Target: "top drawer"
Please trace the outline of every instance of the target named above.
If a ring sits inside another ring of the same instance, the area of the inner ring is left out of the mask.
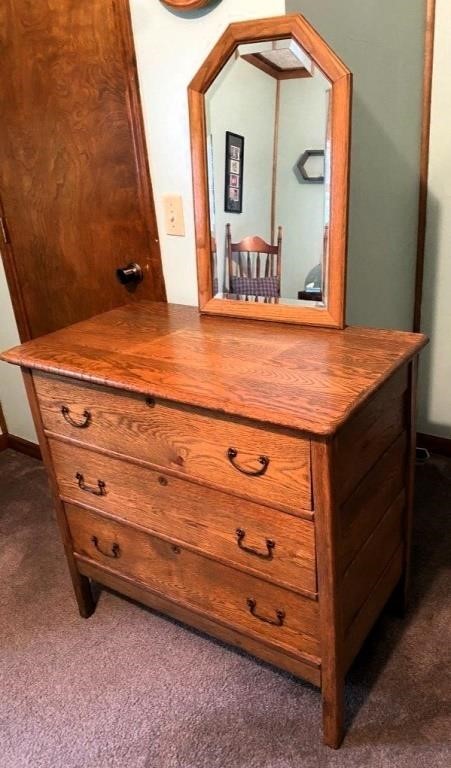
[[[160,468],[175,470],[184,475],[261,502],[293,509],[312,510],[309,441],[289,431],[270,429],[256,423],[218,415],[210,411],[186,407],[163,401],[156,401],[143,395],[118,391],[74,380],[34,373],[34,379],[45,429],[53,434],[75,439],[85,445],[111,451],[133,458],[146,461]]]

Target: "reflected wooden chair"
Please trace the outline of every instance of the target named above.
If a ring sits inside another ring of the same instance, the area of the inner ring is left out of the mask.
[[[261,301],[265,303],[278,303],[280,296],[282,243],[282,226],[278,227],[277,245],[271,245],[258,236],[247,237],[236,243],[232,242],[231,225],[226,224],[226,252],[228,264],[228,287],[229,295],[246,300]]]

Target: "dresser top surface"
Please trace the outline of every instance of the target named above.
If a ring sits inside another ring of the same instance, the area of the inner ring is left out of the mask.
[[[342,331],[199,315],[197,308],[164,303],[141,302],[124,306],[16,347],[1,355],[2,359],[15,364],[166,399],[321,435],[330,435],[397,369],[415,355],[427,342],[425,335],[395,331],[348,327]]]

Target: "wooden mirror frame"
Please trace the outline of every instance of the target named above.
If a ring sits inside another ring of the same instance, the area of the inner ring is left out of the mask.
[[[349,70],[302,15],[293,14],[284,16],[230,24],[210,53],[188,87],[197,263],[199,307],[201,313],[341,328],[345,325],[346,262],[347,246],[352,75]],[[331,141],[332,147],[331,162],[329,254],[326,269],[326,286],[327,306],[323,308],[227,300],[213,297],[207,161],[205,94],[239,44],[282,39],[292,37],[309,55],[331,83]]]

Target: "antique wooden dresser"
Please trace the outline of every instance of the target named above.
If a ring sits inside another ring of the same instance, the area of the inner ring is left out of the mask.
[[[415,375],[417,354],[427,340],[419,334],[352,328],[336,330],[199,315],[195,308],[153,303],[130,305],[22,345],[4,354],[3,359],[22,366],[46,465],[53,482],[58,519],[80,614],[87,618],[93,611],[91,579],[222,639],[321,687],[323,698],[325,742],[338,746],[343,734],[343,690],[346,671],[395,587],[403,596],[408,578],[413,474]]]

